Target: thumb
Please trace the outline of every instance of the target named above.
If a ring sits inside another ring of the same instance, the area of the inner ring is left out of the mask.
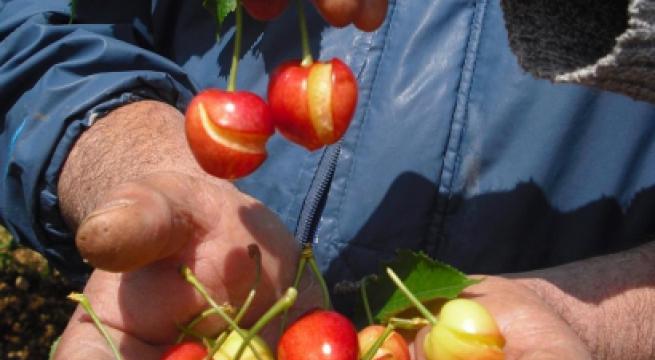
[[[111,191],[81,223],[76,236],[76,244],[82,256],[93,266],[107,271],[118,272],[130,271],[171,255],[181,248],[189,239],[193,231],[191,217],[175,200],[175,187],[163,189],[160,181],[145,180],[138,182],[125,183]]]

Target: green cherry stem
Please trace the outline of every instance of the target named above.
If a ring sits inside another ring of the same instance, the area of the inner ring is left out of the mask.
[[[245,341],[247,334],[244,330],[239,327],[237,323],[227,315],[219,305],[214,301],[205,288],[195,276],[192,272],[189,267],[183,265],[181,272],[186,281],[190,283],[201,295],[207,302],[225,322],[229,325],[232,330],[237,332]],[[255,353],[255,349],[253,348],[253,353]]]
[[[304,254],[301,254],[301,255],[298,263],[296,275],[294,280],[293,287],[298,288],[300,282],[306,266],[307,262],[307,258]]]
[[[296,301],[298,293],[295,287],[290,287],[281,298],[279,298],[274,305],[270,307],[268,311],[262,315],[250,329],[246,337],[240,346],[235,356],[235,360],[239,360],[246,346],[258,332],[274,318],[281,313],[289,309]]]
[[[241,51],[241,47],[243,27],[243,18],[241,1],[237,0],[236,8],[235,13],[235,29],[234,46],[230,71],[228,83],[227,87],[227,91],[235,91],[236,87],[237,75],[239,62],[239,58]]]
[[[298,290],[299,285],[307,263],[307,258],[301,253],[298,263],[295,278],[292,286]],[[280,326],[281,331],[285,331],[287,319],[288,311],[284,311],[281,319]]]
[[[388,323],[383,332],[376,340],[368,351],[364,355],[360,360],[372,360],[375,355],[384,342],[389,336],[394,329],[394,325],[392,323]]]
[[[115,344],[97,315],[93,309],[88,299],[85,295],[81,293],[73,292],[67,297],[71,300],[78,302],[89,316],[90,316],[94,324],[106,341],[111,349],[114,356],[117,360],[123,360],[122,356]]]
[[[301,65],[305,67],[311,65],[313,62],[313,58],[311,53],[311,49],[309,44],[309,40],[307,24],[304,8],[302,2],[304,0],[296,0],[300,33],[301,37],[302,55]]]
[[[78,1],[76,0],[71,0],[69,6],[70,6],[70,10],[71,12],[69,20],[69,24],[73,24],[74,20],[75,21],[77,14]]]
[[[393,324],[396,329],[412,330],[416,330],[426,326],[430,325],[429,321],[421,317],[417,317],[409,319],[392,317],[387,321],[392,324]]]
[[[374,324],[374,320],[370,306],[367,293],[367,285],[369,278],[368,276],[362,279],[360,287],[360,292],[363,304],[364,309],[366,314],[367,320],[369,324],[370,325]]]
[[[324,278],[321,273],[316,262],[313,252],[312,244],[305,244],[303,250],[302,256],[306,258],[309,265],[316,278],[320,285],[323,297],[323,305],[325,309],[332,309],[330,298],[329,290]]]
[[[432,325],[436,325],[437,319],[416,297],[404,284],[397,275],[391,268],[387,267],[386,269],[387,273],[391,279],[398,288],[425,318]]]
[[[254,260],[256,268],[255,272],[256,276],[248,295],[246,299],[240,309],[234,320],[238,324],[242,319],[251,305],[254,300],[256,294],[256,290],[260,282],[261,276],[261,270],[262,266],[261,259],[261,253],[259,248],[256,244],[252,244],[248,246],[248,250],[250,258]]]
[[[218,312],[213,308],[208,308],[189,322],[187,325],[180,327],[181,334],[177,337],[176,343],[182,342],[186,336],[191,335],[195,337],[200,337],[192,329],[201,321],[207,318],[212,315],[218,315]],[[224,312],[229,316],[235,313],[235,309],[228,304],[226,304],[221,306]],[[235,321],[237,323],[239,322]]]

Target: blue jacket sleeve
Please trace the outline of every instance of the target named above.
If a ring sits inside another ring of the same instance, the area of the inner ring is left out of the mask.
[[[43,254],[57,267],[70,276],[84,273],[86,269],[76,251],[71,231],[67,228],[59,214],[57,192],[57,181],[60,170],[70,149],[81,132],[93,124],[94,120],[111,110],[126,103],[143,99],[156,99],[183,109],[194,91],[194,86],[181,68],[148,47],[147,18],[120,14],[128,20],[121,23],[97,24],[69,24],[68,0],[38,0],[0,1],[0,221],[20,243],[30,246]],[[150,2],[133,0],[130,7],[146,9],[145,14],[150,8]]]

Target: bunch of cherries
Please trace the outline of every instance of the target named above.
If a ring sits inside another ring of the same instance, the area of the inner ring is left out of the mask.
[[[268,103],[252,92],[236,90],[236,76],[241,45],[242,21],[241,5],[255,19],[269,21],[279,16],[288,6],[290,0],[241,0],[236,9],[236,31],[230,76],[226,90],[206,89],[193,98],[186,111],[186,133],[189,145],[197,161],[206,172],[220,178],[233,179],[245,176],[256,170],[267,158],[266,143],[276,129],[287,139],[312,151],[338,141],[346,131],[355,111],[358,96],[357,81],[349,67],[337,58],[326,61],[314,61],[311,54],[302,4],[298,1],[303,57],[299,60],[291,60],[282,64],[271,74],[268,89]],[[381,25],[387,12],[388,0],[314,0],[315,5],[326,20],[334,26],[345,26],[351,23],[364,31],[373,31]]]
[[[271,74],[266,101],[252,92],[236,90],[236,75],[241,43],[242,7],[255,19],[269,21],[280,15],[288,6],[290,0],[241,0],[237,2],[235,44],[227,90],[206,89],[193,98],[186,111],[186,134],[192,152],[204,171],[219,178],[233,179],[245,176],[256,170],[267,158],[266,143],[276,129],[287,139],[311,151],[336,142],[344,135],[354,114],[358,98],[357,80],[347,65],[337,58],[327,61],[314,61],[310,51],[306,25],[301,0],[297,0],[303,53],[302,59],[288,61],[278,66]],[[358,332],[349,319],[330,309],[328,293],[319,273],[315,272],[323,286],[326,302],[323,308],[306,313],[285,329],[277,348],[277,360],[411,360],[407,342],[395,329],[399,328],[414,329],[427,325],[433,325],[423,344],[424,355],[430,360],[467,359],[502,359],[504,339],[490,314],[478,303],[464,299],[450,300],[442,309],[438,317],[434,316],[410,293],[405,293],[424,316],[410,321],[395,318],[386,325],[370,325]],[[288,308],[295,302],[297,283],[248,331],[243,330],[216,305],[213,312],[223,317],[233,330],[225,333],[212,345],[183,340],[164,354],[162,360],[198,360],[210,357],[215,360],[271,360],[275,358],[265,342],[255,334],[272,318]],[[373,31],[381,25],[386,15],[389,0],[312,0],[323,17],[333,26],[341,27],[351,24],[364,31]],[[188,271],[184,276],[202,293],[202,287]],[[313,256],[304,259],[313,262]]]
[[[186,326],[177,344],[168,349],[160,360],[374,360],[411,360],[408,344],[398,329],[414,331],[425,326],[432,325],[422,342],[423,355],[429,360],[461,360],[465,359],[494,360],[504,360],[504,339],[494,319],[484,307],[473,300],[458,298],[446,302],[436,316],[429,311],[404,284],[392,268],[387,268],[387,274],[400,290],[423,316],[408,319],[393,317],[387,320],[386,325],[376,324],[372,317],[365,290],[362,294],[369,324],[358,332],[354,324],[346,317],[331,309],[329,294],[312,254],[311,247],[307,246],[303,251],[296,275],[296,281],[276,303],[264,313],[250,329],[242,329],[238,323],[254,297],[258,280],[254,283],[250,293],[236,316],[230,317],[212,298],[187,267],[181,271],[186,280],[204,297],[211,307]],[[299,279],[308,263],[323,289],[324,306],[305,313],[284,329],[277,347],[276,358],[266,342],[256,334],[274,318],[282,314],[282,324],[286,324],[286,311],[295,303]],[[231,327],[210,342],[183,341],[197,322],[210,314],[219,316]],[[250,245],[249,250],[257,249],[255,245]],[[365,280],[359,286],[366,288]]]

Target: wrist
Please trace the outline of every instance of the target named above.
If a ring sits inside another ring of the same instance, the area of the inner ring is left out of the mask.
[[[76,229],[83,218],[97,205],[99,198],[111,188],[126,181],[138,179],[148,174],[159,171],[172,171],[190,174],[202,174],[187,146],[184,130],[184,115],[175,108],[164,103],[155,101],[139,101],[121,107],[111,112],[97,122],[80,136],[68,156],[59,177],[58,190],[62,215],[72,229]]]

